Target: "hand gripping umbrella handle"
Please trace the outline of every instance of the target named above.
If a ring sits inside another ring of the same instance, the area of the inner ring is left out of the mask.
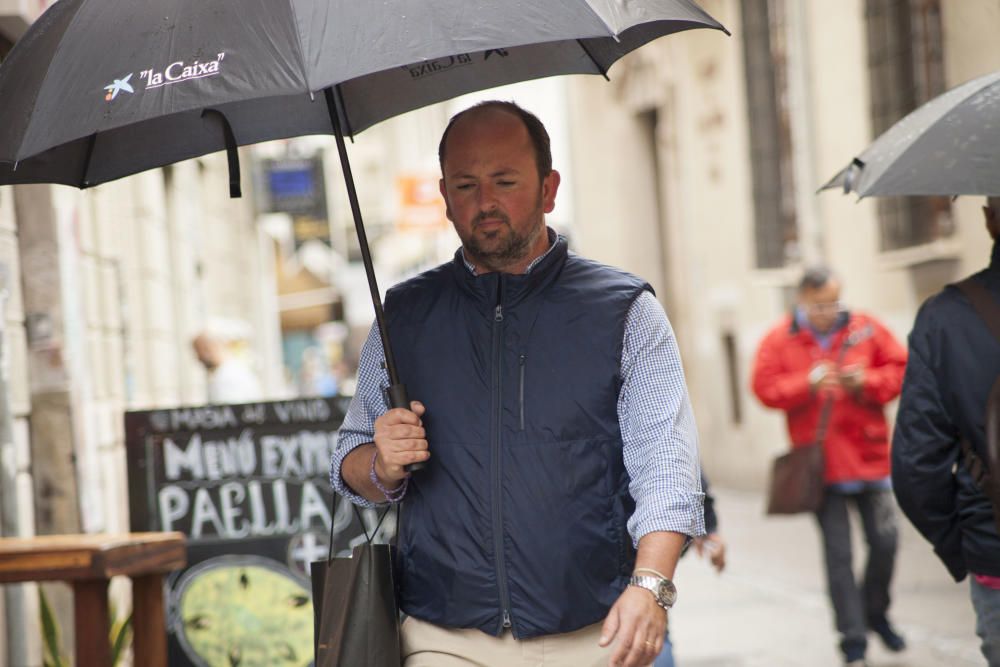
[[[387,390],[390,408],[397,408],[410,409],[410,403],[404,383],[397,383],[389,386]],[[425,462],[416,462],[403,467],[406,472],[416,472],[426,467]]]

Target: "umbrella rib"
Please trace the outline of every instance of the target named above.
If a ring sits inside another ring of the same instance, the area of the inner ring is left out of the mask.
[[[295,36],[295,40],[298,47],[299,66],[301,69],[302,77],[306,85],[306,90],[308,94],[312,95],[311,81],[309,79],[306,63],[306,52],[302,42],[302,37],[298,27],[299,23],[294,0],[289,0],[288,4],[293,20],[293,26],[291,26]]]
[[[34,109],[45,85],[49,70],[51,70],[53,64],[61,53],[64,43],[61,37],[54,50],[51,57],[45,66],[45,72],[41,79],[41,83],[35,91],[34,99],[31,104],[31,108]],[[31,129],[32,121],[35,115],[34,113],[25,127],[18,147],[16,163],[30,156],[22,155],[21,150],[23,146],[24,138]],[[84,3],[81,0],[78,4],[72,16],[66,23],[61,35],[68,33],[70,29],[75,22],[80,11]]]
[[[83,168],[80,183],[81,189],[89,187],[89,182],[87,178],[92,157],[96,143],[97,135],[97,131],[88,137],[85,151]]]
[[[600,64],[594,57],[591,52],[581,39],[577,39],[576,41],[580,47],[597,68],[606,81],[611,81],[607,75],[607,69]]]

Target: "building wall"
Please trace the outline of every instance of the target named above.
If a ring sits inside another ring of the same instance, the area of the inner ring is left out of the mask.
[[[764,409],[749,392],[749,374],[755,349],[764,333],[790,305],[803,264],[768,270],[756,269],[752,185],[739,1],[715,0],[701,4],[735,33],[731,36],[698,30],[661,39],[634,53],[610,69],[611,84],[594,77],[575,79],[571,86],[571,121],[575,171],[578,183],[574,195],[579,248],[585,254],[643,275],[654,284],[677,332],[700,430],[703,460],[710,474],[730,484],[762,488],[772,456],[787,447],[782,414]],[[876,202],[815,190],[872,141],[863,0],[833,3],[787,2],[788,94],[794,150],[796,207],[803,257],[827,262],[844,277],[844,298],[852,307],[873,312],[904,340],[920,302],[942,286],[986,264],[989,249],[977,198],[960,198],[952,204],[957,233],[944,241],[893,252],[879,251]],[[988,45],[1000,22],[1000,4],[994,0],[942,3],[947,87],[1000,67],[1000,57]],[[656,128],[650,131],[650,117],[655,111]]]
[[[31,408],[27,362],[24,304],[20,278],[20,267],[14,197],[10,189],[0,188],[0,315],[0,537],[22,537],[34,534],[35,513],[31,450],[28,421]],[[28,615],[28,621],[14,620],[15,626],[25,633],[37,629],[38,607],[36,587],[32,585],[5,586],[0,599],[0,627],[6,626],[6,611]],[[30,660],[40,660],[40,643],[23,636],[11,643],[10,650]],[[0,651],[0,666],[6,664],[6,651]]]
[[[260,296],[261,291],[274,290],[272,267],[261,261],[259,234],[249,202],[253,199],[229,200],[226,158],[214,155],[104,185],[82,195],[70,191],[66,196],[76,199],[73,216],[78,219],[79,250],[74,262],[82,290],[81,308],[86,344],[79,366],[84,458],[93,465],[82,489],[101,489],[100,508],[85,520],[85,530],[124,530],[128,529],[123,417],[124,410],[204,403],[206,374],[191,350],[191,339],[217,318],[243,321],[249,331],[263,332],[278,316]],[[280,365],[280,349],[263,349],[255,338],[250,341],[251,361],[260,373]]]
[[[576,211],[581,252],[633,271],[653,282],[676,331],[696,412],[706,467],[718,477],[745,475],[762,456],[756,448],[768,449],[767,437],[780,438],[779,428],[759,439],[750,434],[769,432],[741,391],[741,425],[734,424],[725,351],[727,334],[734,338],[739,387],[745,387],[748,343],[782,307],[780,286],[784,276],[754,275],[752,228],[740,36],[697,30],[657,41],[612,68],[610,85],[594,77],[575,81],[572,109],[588,111],[575,121],[574,147],[578,180]],[[659,175],[656,189],[647,188],[652,159],[649,147],[635,148],[654,109],[658,122],[654,133]],[[739,22],[735,3],[704,3],[707,10],[731,28]],[[613,132],[596,132],[592,123],[597,119]]]
[[[3,309],[0,333],[2,340],[0,354],[0,370],[5,388],[7,406],[0,406],[0,410],[8,412],[12,420],[15,485],[18,498],[31,501],[30,465],[27,420],[31,405],[28,384],[24,307],[20,279],[20,264],[12,192],[0,192],[0,303]],[[23,509],[19,501],[16,521],[19,533],[26,534],[34,520],[29,501]],[[3,465],[10,465],[10,461],[4,460]]]
[[[13,416],[16,503],[12,502],[6,479],[0,502],[17,509],[17,532],[22,535],[82,532],[125,532],[129,530],[123,411],[204,403],[206,374],[191,351],[190,340],[216,317],[242,321],[251,333],[251,360],[263,377],[281,377],[280,345],[268,332],[278,330],[273,263],[263,260],[266,245],[255,222],[250,193],[244,200],[229,200],[226,157],[213,155],[163,170],[150,171],[83,192],[58,186],[0,187],[0,278],[6,266],[11,277],[3,333],[10,403]],[[65,647],[73,646],[71,600],[59,587],[45,587],[59,617]],[[25,635],[36,638],[37,597],[28,593],[20,603],[19,615],[29,619]],[[115,583],[113,593],[124,601],[128,582]],[[280,395],[284,388],[271,384],[268,395]],[[11,625],[0,626],[9,640]],[[5,516],[4,535],[12,524]]]
[[[0,187],[0,536],[129,530],[123,418],[124,410],[201,403],[205,398],[206,374],[191,352],[190,339],[217,318],[242,321],[251,333],[250,358],[264,382],[265,398],[284,394],[272,248],[256,224],[249,170],[244,170],[244,200],[229,200],[226,156],[212,155],[163,170],[156,170],[85,191],[49,186]],[[41,665],[38,597],[34,586],[0,586],[0,666],[33,667]],[[0,0],[0,58],[49,3]],[[64,650],[73,645],[71,597],[64,586],[44,586],[62,630]],[[113,583],[118,602],[126,600],[126,582]]]

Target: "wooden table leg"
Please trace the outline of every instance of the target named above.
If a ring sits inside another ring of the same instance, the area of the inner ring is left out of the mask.
[[[133,612],[134,650],[137,665],[141,664],[145,667],[167,667],[167,643],[163,577],[159,574],[133,577]]]
[[[110,625],[109,621],[108,580],[104,579],[82,580],[73,582],[74,600],[74,616],[76,659],[76,665],[92,665],[96,667],[111,667],[109,635]]]

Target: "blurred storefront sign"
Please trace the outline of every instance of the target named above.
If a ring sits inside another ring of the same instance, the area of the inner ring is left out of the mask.
[[[125,419],[131,527],[135,531],[178,530],[187,536],[189,567],[170,576],[167,583],[169,664],[179,667],[249,665],[307,665],[313,651],[312,616],[308,563],[327,556],[332,525],[334,554],[347,555],[364,533],[348,502],[339,502],[333,512],[328,462],[350,397],[194,407],[128,412]],[[373,512],[361,512],[370,531],[378,520]]]
[[[409,172],[397,176],[396,186],[399,209],[397,219],[397,230],[402,231],[422,231],[435,232],[448,228],[449,224],[446,215],[444,202],[439,191],[439,175],[435,173],[423,173]]]
[[[327,204],[323,163],[320,157],[298,159],[267,159],[261,163],[263,186],[259,207],[262,212],[288,214],[293,220],[293,237],[296,250],[308,241],[319,241],[329,245],[329,234]]]

